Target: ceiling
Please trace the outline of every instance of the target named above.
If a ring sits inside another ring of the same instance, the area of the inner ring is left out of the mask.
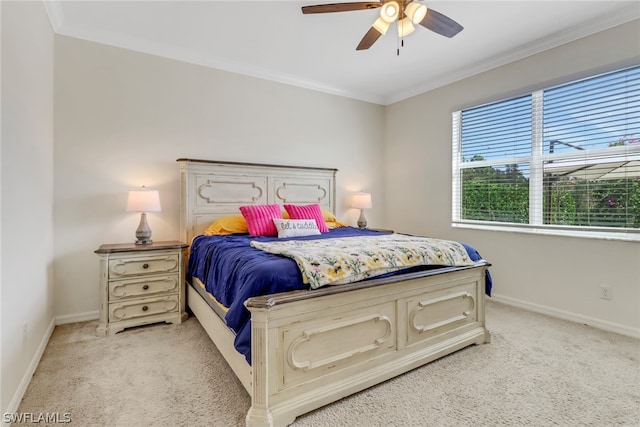
[[[419,26],[413,34],[407,36],[397,56],[398,38],[393,27],[368,50],[356,51],[356,46],[378,16],[379,9],[307,15],[301,14],[301,6],[337,2],[341,0],[314,1],[86,1],[53,0],[44,2],[55,33],[202,65],[380,104],[386,105],[640,17],[640,1],[450,1],[422,1],[425,5],[455,20],[465,29],[451,40]]]

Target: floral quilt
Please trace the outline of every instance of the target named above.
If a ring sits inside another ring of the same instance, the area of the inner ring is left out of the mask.
[[[251,241],[251,246],[270,253],[289,257],[295,260],[302,274],[303,281],[315,289],[325,285],[336,285],[354,282],[377,276],[400,269],[423,265],[461,266],[474,265],[463,245],[458,242],[395,233],[379,236],[370,236],[335,238],[315,240],[295,240],[268,242]]]

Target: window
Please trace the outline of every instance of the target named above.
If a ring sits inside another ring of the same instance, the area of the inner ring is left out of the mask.
[[[524,231],[549,232],[640,240],[640,67],[633,67],[577,81],[514,98],[453,113],[453,225],[486,228],[518,227]]]

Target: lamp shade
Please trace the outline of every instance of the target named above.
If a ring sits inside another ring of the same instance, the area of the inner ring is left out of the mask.
[[[413,2],[406,6],[405,15],[415,24],[419,24],[425,17],[427,13],[427,8],[425,5]]]
[[[137,190],[129,191],[128,196],[127,211],[140,212],[160,212],[161,208],[158,191],[154,190],[146,190],[144,186],[142,190]]]
[[[399,15],[400,10],[400,6],[398,2],[394,0],[395,1],[389,1],[383,4],[380,10],[380,17],[385,21],[389,23],[396,21]]]
[[[374,28],[383,35],[385,35],[387,31],[391,24],[380,17],[379,16],[372,26]]]
[[[414,32],[415,28],[411,20],[407,17],[403,19],[398,21],[397,25],[398,29],[398,33],[399,37],[404,37]]]
[[[371,209],[372,205],[371,193],[364,193],[360,192],[362,193],[357,193],[352,196],[352,207],[359,209]]]

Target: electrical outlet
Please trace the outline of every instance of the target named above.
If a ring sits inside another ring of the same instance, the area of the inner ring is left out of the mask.
[[[23,325],[22,337],[23,339],[23,344],[27,344],[26,343],[28,339],[28,324],[26,321]]]
[[[610,300],[612,299],[612,290],[611,286],[605,285],[601,285],[600,288],[600,295],[601,299]]]

